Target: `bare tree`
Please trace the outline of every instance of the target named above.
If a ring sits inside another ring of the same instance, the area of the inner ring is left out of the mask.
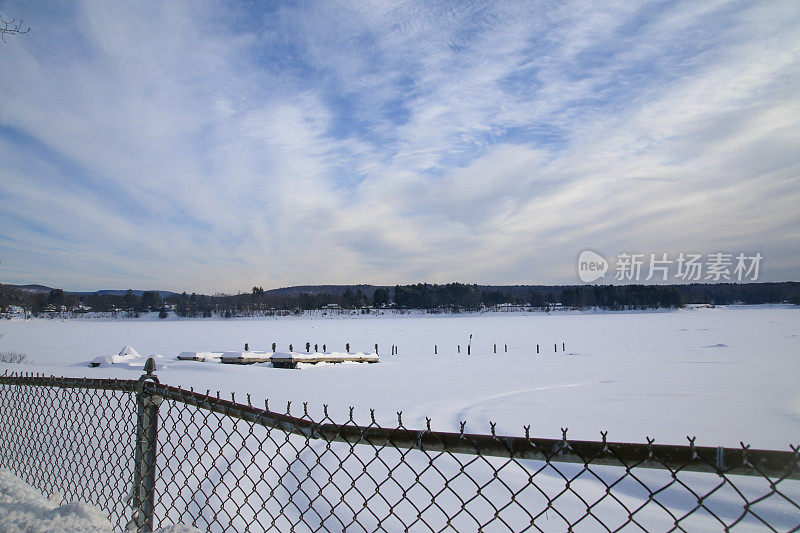
[[[0,14],[0,37],[5,44],[6,42],[6,35],[25,35],[29,33],[30,27],[26,29],[23,26],[23,22],[22,18],[18,23],[16,19],[6,20]]]

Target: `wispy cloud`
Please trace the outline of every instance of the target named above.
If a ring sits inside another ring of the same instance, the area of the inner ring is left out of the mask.
[[[263,12],[256,7],[190,3],[44,6],[7,2],[1,10],[23,16],[33,32],[0,48],[0,218],[0,280],[37,281],[79,289],[132,286],[213,291],[300,283],[449,281],[502,282],[573,282],[575,256],[586,246],[603,251],[762,251],[768,279],[800,279],[800,71],[800,11],[794,2],[715,2],[693,3],[498,3],[487,6],[429,3],[283,5]]]

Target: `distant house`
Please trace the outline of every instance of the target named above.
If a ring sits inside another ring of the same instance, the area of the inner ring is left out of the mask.
[[[343,313],[344,309],[338,304],[333,303],[329,303],[320,307],[324,315],[328,312],[339,314]]]

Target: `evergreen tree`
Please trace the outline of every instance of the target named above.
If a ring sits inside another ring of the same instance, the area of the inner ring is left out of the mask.
[[[49,292],[47,299],[47,303],[59,307],[65,304],[65,295],[63,289],[54,289]]]
[[[387,290],[383,288],[379,288],[374,291],[373,297],[373,306],[376,308],[380,308],[389,303],[389,295]]]
[[[130,311],[137,310],[139,302],[139,298],[135,294],[132,289],[128,289],[126,293],[123,298],[123,305],[125,310]]]
[[[355,304],[355,298],[351,289],[348,287],[345,292],[343,296],[343,301],[344,307],[352,308]]]
[[[147,291],[142,294],[139,304],[140,311],[154,311],[162,307],[163,303],[162,298],[159,292],[155,291]]]

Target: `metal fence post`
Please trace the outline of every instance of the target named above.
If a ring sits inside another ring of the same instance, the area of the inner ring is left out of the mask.
[[[144,368],[145,374],[140,377],[136,385],[137,415],[136,443],[134,453],[134,474],[132,500],[133,512],[132,518],[127,528],[130,531],[148,533],[153,530],[154,520],[155,488],[158,418],[159,407],[162,402],[163,398],[145,390],[144,386],[147,381],[158,383],[158,378],[152,373],[156,370],[154,358],[148,358]]]

